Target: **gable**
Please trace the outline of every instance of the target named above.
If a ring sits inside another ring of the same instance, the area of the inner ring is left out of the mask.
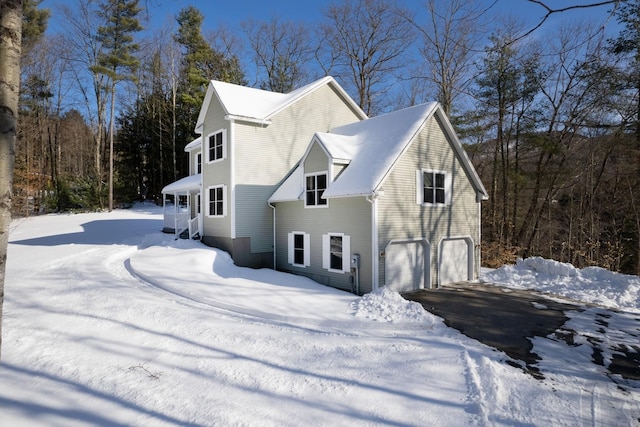
[[[303,166],[305,174],[317,172],[327,171],[329,166],[329,159],[326,153],[318,142],[315,139],[311,144],[311,146],[303,160]]]
[[[196,124],[195,131],[201,134],[203,124],[212,100],[217,99],[222,108],[226,119],[242,120],[269,126],[273,117],[291,104],[322,87],[327,86],[331,87],[338,95],[342,102],[346,104],[360,120],[368,118],[361,109],[332,77],[328,76],[285,94],[258,89],[214,80],[210,81]]]
[[[448,140],[447,149],[455,154],[477,193],[479,201],[487,198],[487,193],[445,114],[437,103],[420,105],[337,128],[322,139],[328,147],[332,144],[350,144],[350,151],[342,148],[341,152],[346,153],[350,160],[349,164],[342,173],[325,192],[325,197],[368,196],[380,190],[387,176],[392,170],[400,157],[410,146],[418,134],[430,119],[437,121],[439,133]],[[334,132],[340,136],[331,137]]]

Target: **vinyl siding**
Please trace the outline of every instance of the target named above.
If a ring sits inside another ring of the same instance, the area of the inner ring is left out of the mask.
[[[437,283],[437,272],[438,250],[440,241],[447,237],[468,236],[478,245],[479,228],[478,207],[476,199],[476,193],[437,118],[433,117],[427,121],[405,153],[401,156],[383,185],[384,194],[379,200],[379,252],[383,252],[391,240],[425,239],[429,242],[431,250],[430,259],[430,286],[435,287]],[[421,206],[416,203],[416,170],[427,169],[445,171],[452,175],[452,199],[450,206]],[[384,285],[384,258],[379,262],[380,286]]]
[[[371,204],[364,197],[337,199],[330,200],[330,207],[325,209],[305,209],[303,201],[277,203],[276,246],[277,269],[306,276],[320,283],[348,291],[352,290],[351,273],[334,273],[322,268],[323,261],[322,235],[329,233],[343,233],[350,236],[350,244],[351,254],[344,254],[345,258],[356,253],[360,255],[360,285],[361,293],[371,292],[372,279],[371,274],[372,269],[371,256]],[[310,266],[305,268],[294,266],[288,263],[288,233],[293,231],[304,232],[310,234]]]
[[[197,168],[197,155],[201,153],[202,151],[200,147],[189,152],[189,159],[190,171],[189,175],[193,175],[198,173]]]
[[[230,123],[224,119],[224,111],[222,107],[215,96],[213,96],[203,124],[203,142],[202,167],[203,185],[202,189],[203,193],[202,197],[203,217],[203,235],[207,236],[222,237],[228,238],[231,237],[231,216],[234,212],[230,202],[231,198],[231,161],[230,163],[231,151],[229,142],[230,130]],[[217,218],[208,217],[208,190],[210,186],[227,185],[226,198],[226,207],[227,215],[222,218]],[[207,154],[206,152],[208,145],[207,139],[209,135],[223,129],[226,131],[227,158],[221,161],[210,163],[207,162]]]
[[[305,159],[303,167],[306,174],[318,172],[324,172],[328,171],[329,167],[329,162],[328,158],[326,154],[319,144],[314,142],[309,152],[309,153]]]
[[[333,88],[325,85],[319,88],[272,117],[270,125],[262,125],[236,121],[234,128],[234,140],[236,199],[236,237],[251,237],[251,252],[267,252],[273,250],[273,231],[272,212],[267,203],[267,199],[304,154],[315,132],[325,132],[334,127],[360,120],[357,115],[346,105]],[[328,168],[326,160],[324,170]]]

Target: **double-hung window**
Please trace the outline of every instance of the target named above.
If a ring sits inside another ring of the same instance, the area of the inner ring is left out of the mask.
[[[327,187],[327,172],[321,172],[323,173],[309,174],[305,176],[305,206],[327,206],[327,199],[322,198],[322,196]]]
[[[208,210],[207,212],[208,216],[217,217],[221,217],[226,215],[225,192],[225,187],[223,184],[218,186],[213,186],[208,188]]]
[[[288,263],[298,267],[306,267],[310,265],[310,235],[303,232],[292,232],[288,234]]]
[[[323,236],[323,268],[333,272],[350,272],[350,236],[342,233],[330,233]]]
[[[202,171],[202,153],[200,152],[196,154],[196,169],[195,173],[199,175]]]
[[[224,159],[226,156],[225,133],[224,129],[216,132],[209,135],[207,139],[207,159],[208,163]]]
[[[416,199],[419,204],[428,205],[449,205],[451,200],[451,179],[450,174],[442,171],[425,170],[417,171],[417,195]]]

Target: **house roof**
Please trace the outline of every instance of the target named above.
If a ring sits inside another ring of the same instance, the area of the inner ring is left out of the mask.
[[[330,85],[340,93],[346,101],[364,120],[367,116],[332,77],[328,76],[294,90],[286,94],[274,92],[213,80],[210,82],[196,125],[196,132],[201,134],[203,123],[210,105],[212,97],[216,97],[222,106],[226,118],[240,119],[265,124],[269,124],[272,117],[286,107],[311,92],[325,85]]]
[[[184,150],[185,152],[189,152],[195,149],[200,147],[202,142],[202,137],[200,136],[189,143],[185,146]]]
[[[329,185],[323,196],[328,198],[371,195],[380,189],[385,179],[401,155],[407,148],[427,119],[435,114],[441,119],[447,134],[466,171],[468,172],[474,186],[484,200],[487,196],[486,191],[447,118],[439,104],[435,103],[423,104],[332,129],[330,133],[315,133],[313,141],[319,143],[334,163],[349,163],[343,172]],[[270,202],[297,200],[303,192],[302,166],[298,166],[295,170],[270,198]],[[309,153],[311,144],[303,158]]]
[[[201,178],[201,174],[197,174],[188,176],[172,183],[166,186],[162,190],[162,194],[175,194],[180,193],[187,192],[191,190],[197,190],[200,188]]]

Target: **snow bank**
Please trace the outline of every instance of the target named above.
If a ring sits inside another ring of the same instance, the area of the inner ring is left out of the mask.
[[[584,302],[597,304],[613,308],[640,311],[640,277],[615,273],[599,267],[591,267],[579,269],[568,263],[563,263],[538,257],[532,257],[524,259],[518,259],[515,265],[508,265],[492,271],[485,272],[482,276],[481,281],[487,283],[493,283],[521,289],[533,289],[566,297]]]

